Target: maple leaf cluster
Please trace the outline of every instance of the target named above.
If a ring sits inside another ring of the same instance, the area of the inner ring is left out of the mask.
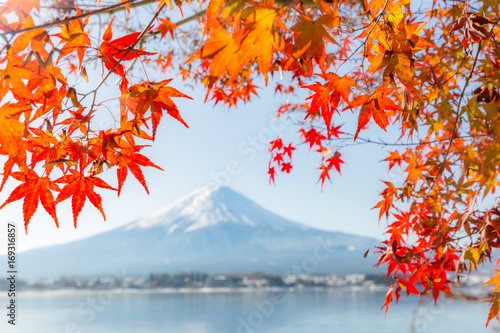
[[[38,26],[32,18],[33,10],[40,12],[39,2],[29,1],[20,4],[16,1],[8,1],[2,8],[2,32],[5,40],[0,61],[2,65],[0,96],[2,103],[0,110],[0,154],[7,157],[3,170],[0,191],[9,178],[20,182],[1,207],[18,200],[23,200],[23,215],[26,232],[30,221],[40,203],[58,225],[56,205],[70,198],[75,228],[80,213],[87,200],[100,211],[105,220],[101,196],[96,192],[97,188],[118,191],[118,196],[129,172],[148,190],[141,167],[152,167],[162,169],[140,153],[145,146],[137,144],[137,140],[152,141],[164,112],[187,126],[171,97],[190,98],[169,85],[170,80],[129,84],[124,64],[137,58],[156,54],[136,48],[140,35],[144,35],[150,28],[113,39],[113,19],[109,22],[98,48],[91,44],[91,31],[87,27],[90,17],[77,8],[72,19],[57,20],[52,24]],[[120,88],[120,122],[112,128],[100,130],[92,129],[92,120],[97,112],[102,112],[101,102],[95,103],[96,92],[112,72],[121,78]],[[88,57],[100,59],[107,73],[93,91],[81,95],[69,82],[70,74],[76,73],[88,81],[87,72],[83,64]],[[106,168],[115,168],[117,174],[118,188],[109,185],[98,176]],[[57,34],[47,29],[55,27],[61,31]],[[85,99],[94,98],[91,104]],[[65,60],[73,66],[64,65]]]
[[[292,153],[303,146],[319,157],[318,184],[338,176],[349,160],[348,147],[354,144],[375,144],[389,149],[385,161],[389,171],[401,173],[400,181],[383,180],[385,186],[374,208],[387,220],[387,239],[378,247],[379,265],[387,267],[387,277],[393,278],[384,306],[398,300],[401,292],[438,299],[442,293],[451,294],[462,276],[476,269],[500,247],[498,201],[488,207],[499,185],[500,161],[500,26],[500,4],[492,0],[436,1],[431,7],[413,6],[410,0],[377,0],[357,1],[229,0],[173,1],[130,0],[107,4],[75,1],[71,8],[45,8],[38,0],[8,1],[0,7],[0,33],[4,39],[0,47],[0,155],[5,156],[0,192],[8,180],[18,184],[0,208],[17,200],[23,200],[23,214],[26,229],[40,202],[58,226],[57,204],[71,198],[74,226],[87,199],[105,216],[99,191],[112,190],[120,194],[129,171],[148,192],[143,167],[161,168],[144,156],[143,149],[156,138],[159,124],[165,114],[187,127],[173,98],[190,98],[175,88],[169,77],[156,82],[148,79],[148,69],[175,76],[189,85],[205,87],[206,99],[232,107],[251,101],[258,93],[258,85],[275,85],[275,93],[287,98],[275,114],[298,126],[299,143],[281,136],[270,142],[269,182],[274,184],[278,173],[293,174]],[[371,123],[374,128],[397,133],[398,141],[372,140],[364,136]],[[494,287],[487,324],[498,315],[500,279],[496,276],[489,281]],[[120,110],[113,126],[101,129],[94,124],[110,106]],[[114,98],[102,99],[101,91],[113,79],[118,80]],[[116,170],[116,186],[109,185],[100,174],[107,169]],[[101,66],[102,75],[94,82],[86,69]],[[353,115],[355,122],[338,125]],[[183,19],[173,20],[179,11]],[[140,22],[130,23],[140,15]]]
[[[269,183],[275,184],[276,167],[279,171],[289,173],[293,169],[292,164],[292,152],[296,149],[290,142],[288,145],[284,145],[282,140],[279,136],[276,140],[270,142],[269,152],[273,155],[270,161],[268,171],[269,177]]]

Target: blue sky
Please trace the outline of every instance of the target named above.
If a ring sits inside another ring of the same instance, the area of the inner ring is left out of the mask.
[[[282,97],[274,96],[272,83],[260,91],[261,95],[250,103],[229,110],[224,105],[203,104],[204,94],[202,89],[192,91],[174,80],[173,85],[194,99],[176,99],[176,103],[190,128],[188,129],[172,118],[165,116],[158,130],[157,138],[152,147],[142,150],[150,159],[163,168],[164,172],[149,167],[144,170],[150,193],[149,197],[138,182],[130,175],[119,198],[111,191],[101,191],[107,221],[103,221],[99,212],[87,202],[80,216],[77,230],[73,226],[69,199],[58,206],[59,229],[40,206],[29,224],[27,236],[22,228],[22,201],[10,204],[0,212],[2,220],[19,222],[20,227],[19,246],[22,250],[47,245],[72,241],[115,228],[158,210],[199,187],[215,182],[229,186],[266,208],[289,219],[322,229],[342,231],[381,238],[384,231],[385,221],[381,222],[379,227],[377,211],[371,209],[379,199],[377,193],[383,188],[380,179],[398,180],[397,172],[387,176],[386,164],[379,162],[384,158],[387,148],[374,145],[353,145],[342,150],[343,155],[342,176],[332,172],[332,183],[326,182],[323,191],[318,183],[320,156],[303,145],[294,153],[292,174],[278,174],[275,186],[269,185],[267,171],[269,157],[268,142],[279,135],[286,141],[299,142],[298,127],[292,123],[281,120],[276,122],[274,114],[282,101]],[[343,129],[351,133],[355,131],[357,111],[352,115],[347,111],[333,121],[337,124],[345,123]],[[390,136],[373,125],[361,136],[375,138],[382,135],[390,141]],[[107,170],[103,177],[116,187],[115,170]],[[0,201],[4,201],[16,184],[12,181],[0,195]],[[104,112],[98,120],[101,125],[110,124],[110,115]],[[390,132],[397,133],[400,125],[396,124],[388,128]]]

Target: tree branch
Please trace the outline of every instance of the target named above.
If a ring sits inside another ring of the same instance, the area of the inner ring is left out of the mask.
[[[444,170],[447,158],[450,152],[454,137],[457,130],[458,124],[460,117],[460,109],[465,93],[467,87],[473,75],[475,67],[476,65],[482,45],[480,41],[474,60],[472,67],[468,76],[465,83],[460,96],[458,105],[457,110],[457,114],[456,118],[454,122],[452,131],[444,157],[444,158],[437,173],[427,191],[424,201],[426,200],[435,185],[437,180],[440,176]]]
[[[186,24],[203,16],[206,14],[206,8],[205,10],[201,10],[201,11],[196,13],[191,16],[181,20],[175,23],[177,27]],[[151,32],[146,35],[145,38],[152,36],[154,36],[161,33],[161,31],[157,30],[152,32]]]
[[[158,8],[148,24],[141,32],[137,38],[137,39],[127,50],[123,55],[114,65],[107,73],[93,91],[94,96],[89,114],[91,114],[94,108],[95,104],[96,95],[98,90],[105,82],[110,75],[127,56],[141,40],[147,32],[152,25],[154,21],[158,16],[163,9],[165,8],[166,4],[164,3]]]
[[[125,5],[129,5],[130,8],[133,8],[149,4],[155,2],[155,0],[127,0],[122,2],[95,10],[93,10],[70,17],[67,17],[38,25],[22,29],[13,30],[0,34],[0,36],[13,35],[41,28],[45,28],[60,24],[66,24],[71,21],[87,17],[87,16],[96,15],[107,13],[111,14],[120,11],[125,10]]]
[[[197,13],[196,13],[191,16],[176,23],[175,23],[177,27],[188,23],[196,19],[205,15],[207,10],[203,10]],[[160,30],[156,30],[145,34],[143,40],[149,37],[156,36],[156,35],[161,33],[161,31]],[[133,67],[137,61],[138,58],[136,58],[131,61],[129,65],[125,71],[125,73],[128,73]],[[117,85],[119,83],[121,79],[119,77],[116,82]]]
[[[74,20],[84,18],[88,16],[106,13],[111,14],[124,10],[127,4],[131,9],[156,2],[158,0],[127,0],[122,2],[95,10],[93,10],[70,17],[55,20],[38,25],[26,28],[8,31],[0,34],[0,36],[12,35],[41,28],[45,28],[60,24],[64,24]],[[206,14],[206,10],[202,10],[192,16],[180,21],[177,25],[181,25],[189,22]],[[298,4],[295,0],[276,0],[275,3],[286,7]],[[312,0],[303,0],[302,5],[306,7],[317,7],[317,4]],[[323,0],[328,3],[333,3],[334,0]],[[58,7],[49,7],[53,9]],[[59,7],[61,9],[65,9],[60,7]]]

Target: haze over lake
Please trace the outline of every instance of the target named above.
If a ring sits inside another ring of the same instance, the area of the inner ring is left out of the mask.
[[[331,332],[340,333],[404,333],[408,332],[433,333],[451,332],[455,333],[494,332],[499,326],[493,321],[488,329],[484,327],[488,310],[488,303],[457,301],[441,299],[436,308],[432,301],[425,301],[417,307],[417,299],[402,296],[399,305],[392,304],[386,318],[380,309],[386,292],[351,291],[338,289],[326,291],[244,292],[184,293],[124,293],[88,292],[75,295],[26,294],[19,296],[18,324],[12,332],[33,333],[56,333],[77,332],[82,333],[131,332],[151,333],[156,332],[183,333],[237,333],[241,332],[270,333],[292,333],[296,332],[313,333]],[[0,331],[5,332],[6,322],[2,321]]]

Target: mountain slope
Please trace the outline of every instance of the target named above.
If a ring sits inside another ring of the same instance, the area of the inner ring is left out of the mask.
[[[377,240],[338,232],[323,231],[290,221],[264,209],[245,197],[226,187],[204,187],[154,214],[114,230],[79,241],[24,252],[19,255],[23,278],[54,277],[62,275],[80,275],[111,274],[115,270],[129,274],[148,274],[152,272],[165,272],[194,271],[217,272],[260,271],[279,273],[299,267],[306,273],[310,270],[348,272],[370,272],[374,263],[373,256],[364,261],[362,254],[370,247],[377,244]]]

